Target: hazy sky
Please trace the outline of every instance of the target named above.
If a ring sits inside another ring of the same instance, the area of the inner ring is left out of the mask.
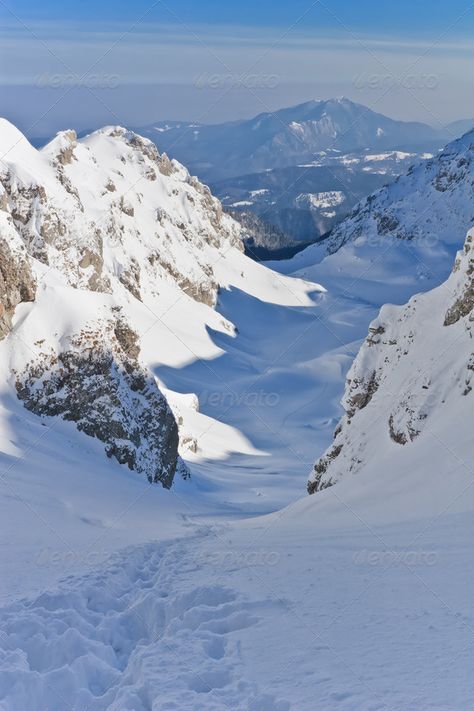
[[[138,126],[162,119],[182,119],[210,122],[244,117],[310,99],[344,95],[394,117],[421,120],[434,125],[474,116],[474,3],[460,0],[443,1],[405,0],[390,3],[373,0],[257,0],[222,1],[197,0],[69,2],[20,0],[2,0],[0,7],[0,86],[3,114],[32,136],[46,136],[63,127],[87,128],[111,122]]]

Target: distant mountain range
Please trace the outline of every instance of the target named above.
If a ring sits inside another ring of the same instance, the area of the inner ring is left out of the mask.
[[[464,120],[440,130],[423,123],[394,120],[345,98],[320,101],[315,100],[269,113],[263,113],[251,119],[213,125],[173,122],[161,122],[138,129],[140,134],[151,138],[160,148],[187,165],[189,169],[202,179],[212,181],[311,161],[317,153],[331,149],[346,153],[361,150],[434,150],[473,126],[470,121]]]
[[[409,166],[433,155],[452,139],[456,138],[474,126],[474,120],[463,119],[438,130],[426,124],[394,120],[345,98],[322,101],[315,100],[273,112],[261,114],[251,119],[212,125],[176,122],[161,122],[135,130],[154,141],[160,150],[186,164],[191,172],[210,185],[212,190],[238,220],[241,215],[247,227],[249,212],[257,215],[263,232],[251,242],[271,251],[281,249],[282,239],[275,236],[282,232],[288,244],[296,245],[318,240],[336,226],[362,198],[404,172]]]

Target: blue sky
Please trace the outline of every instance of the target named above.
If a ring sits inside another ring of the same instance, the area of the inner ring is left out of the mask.
[[[240,0],[236,2],[217,0],[168,0],[164,2],[155,2],[147,0],[113,0],[65,2],[58,0],[7,0],[3,4],[24,20],[57,20],[61,19],[86,21],[109,20],[133,22],[145,13],[144,22],[169,21],[174,14],[187,23],[224,24],[244,25],[254,27],[269,26],[288,27],[304,13],[306,25],[310,27],[332,27],[339,20],[360,31],[388,34],[396,32],[418,32],[426,35],[435,32],[443,32],[472,4],[463,0],[432,0],[428,2],[421,0],[399,0],[395,3],[378,0],[326,0],[319,2],[304,0]],[[472,11],[464,16],[455,34],[468,34],[474,27],[474,15]],[[4,16],[7,12],[4,6],[1,11]]]
[[[31,135],[47,135],[67,125],[83,130],[106,122],[138,126],[162,119],[180,119],[210,122],[240,118],[310,99],[343,95],[397,118],[422,120],[435,125],[474,114],[471,98],[474,94],[474,4],[467,0],[421,0],[385,2],[378,0],[275,0],[220,0],[153,0],[82,2],[3,0],[0,6],[0,79],[3,113]]]

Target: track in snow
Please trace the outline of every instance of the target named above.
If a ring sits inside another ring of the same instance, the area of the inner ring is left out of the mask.
[[[68,578],[53,592],[45,592],[31,602],[19,602],[1,611],[3,632],[0,636],[0,709],[7,711],[103,711],[168,711],[181,709],[206,710],[287,711],[290,707],[286,701],[277,701],[268,693],[260,694],[255,685],[244,680],[239,659],[239,642],[234,632],[259,624],[258,602],[248,602],[222,583],[192,588],[186,582],[199,565],[195,540],[182,539],[167,543],[142,545],[117,554],[104,570],[79,577]]]

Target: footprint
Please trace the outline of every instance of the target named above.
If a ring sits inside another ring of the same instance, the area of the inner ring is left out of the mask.
[[[222,659],[225,656],[227,643],[221,637],[215,636],[203,642],[203,648],[206,653],[211,659],[218,660]]]

